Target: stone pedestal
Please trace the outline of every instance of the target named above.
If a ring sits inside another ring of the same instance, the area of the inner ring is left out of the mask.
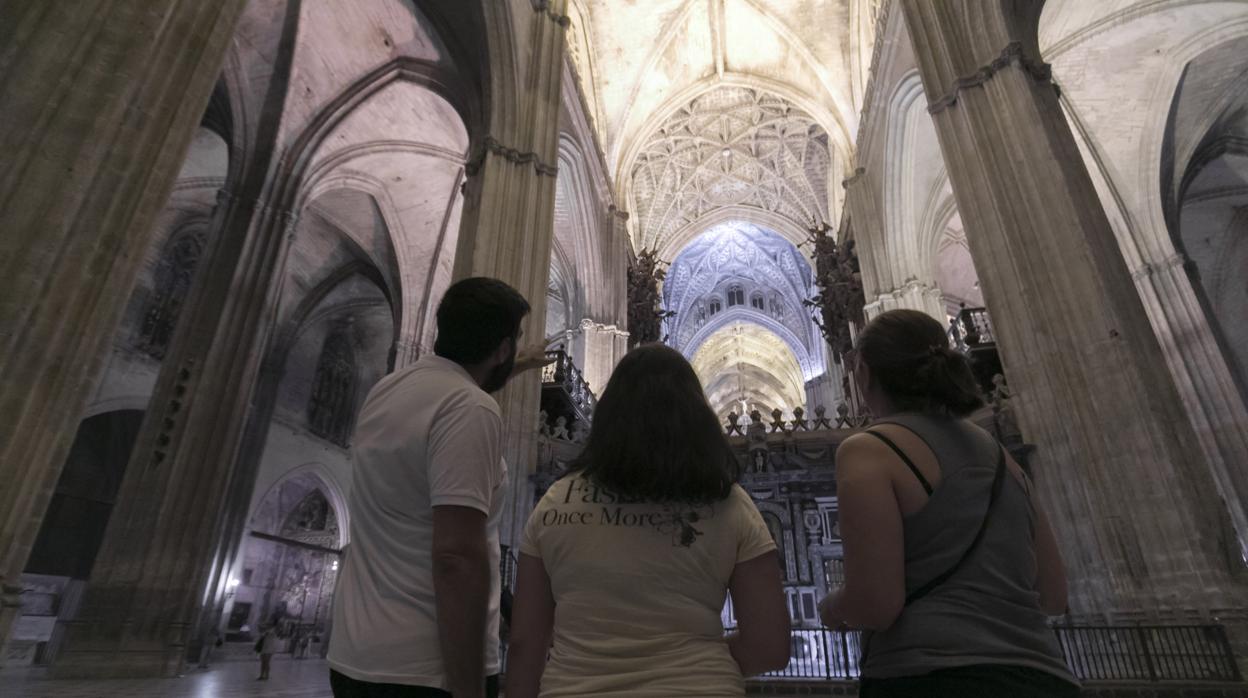
[[[1033,468],[1069,565],[1072,609],[1111,617],[1150,617],[1244,607],[1243,587],[1231,577],[1221,530],[1223,505],[1118,246],[1038,54],[1036,32],[1040,3],[970,0],[901,0],[935,125],[1016,402],[1023,430],[1038,446]]]
[[[107,3],[29,2],[6,8],[0,27],[0,75],[0,150],[7,160],[0,181],[0,400],[0,552],[0,580],[4,593],[0,619],[0,637],[6,636],[16,605],[16,586],[65,459],[83,409],[101,370],[106,348],[131,291],[151,236],[154,217],[167,199],[188,146],[206,106],[244,1],[120,0]]]

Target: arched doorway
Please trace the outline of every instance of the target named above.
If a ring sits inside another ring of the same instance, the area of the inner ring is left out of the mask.
[[[250,641],[261,628],[273,625],[295,656],[320,654],[328,628],[342,545],[344,541],[342,499],[335,489],[317,474],[307,471],[284,478],[268,492],[253,512],[237,576],[230,579],[228,586],[231,597],[226,617],[226,639]]]
[[[144,414],[144,410],[124,409],[94,415],[81,422],[22,575],[21,616],[6,647],[8,664],[43,664],[52,660],[57,644],[57,618],[72,618],[99,551]]]

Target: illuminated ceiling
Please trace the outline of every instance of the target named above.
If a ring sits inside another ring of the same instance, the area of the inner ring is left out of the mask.
[[[827,133],[810,115],[776,95],[756,88],[720,87],[695,97],[658,125],[641,146],[628,173],[628,204],[633,213],[634,248],[670,250],[669,242],[709,214],[726,207],[739,207],[781,216],[804,229],[828,221],[828,180],[831,161]]]
[[[788,416],[794,406],[805,405],[806,400],[802,369],[787,343],[773,332],[755,323],[739,322],[724,327],[702,343],[690,361],[702,382],[711,406],[721,418],[734,410],[740,415],[744,409],[758,409],[766,414],[778,407]]]
[[[796,356],[806,379],[814,378],[825,370],[819,344],[823,341],[802,301],[812,296],[812,272],[804,256],[789,242],[775,233],[745,222],[734,221],[717,225],[703,232],[680,253],[670,268],[663,285],[663,307],[676,313],[668,322],[665,332],[671,345],[689,356],[709,337],[725,325],[738,321],[761,325],[783,338]],[[729,296],[733,288],[740,289],[742,304],[734,306]],[[718,303],[718,312],[711,307],[713,301]]]
[[[810,112],[831,135],[835,144],[847,149],[854,133],[873,42],[873,20],[881,0],[570,0],[569,52],[578,73],[599,135],[613,169],[621,164],[624,151],[654,117],[665,118],[675,106],[721,83],[768,88]]]
[[[617,200],[630,214],[628,226],[634,250],[652,249],[670,263],[685,249],[697,249],[696,259],[674,267],[664,287],[684,316],[674,322],[675,339],[694,360],[713,403],[726,410],[730,399],[743,399],[765,409],[805,404],[804,381],[824,374],[822,343],[799,303],[809,296],[809,265],[792,248],[727,234],[720,242],[702,242],[698,235],[723,223],[747,223],[779,233],[780,242],[802,243],[811,225],[838,222],[843,194],[839,182],[847,175],[874,42],[874,28],[882,0],[569,0],[568,52],[609,169]],[[696,315],[714,293],[724,295],[736,281],[766,298],[764,309],[737,303],[712,320]]]

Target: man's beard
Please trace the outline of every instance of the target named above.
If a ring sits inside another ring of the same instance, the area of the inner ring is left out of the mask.
[[[492,369],[480,388],[488,393],[493,393],[502,389],[508,381],[514,368],[516,356],[516,351],[514,348],[507,360]]]

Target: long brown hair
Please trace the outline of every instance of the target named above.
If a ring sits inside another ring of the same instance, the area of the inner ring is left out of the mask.
[[[721,425],[707,402],[699,379],[687,360],[674,349],[655,342],[631,350],[616,367],[596,408],[590,434],[582,453],[568,468],[582,473],[598,485],[629,497],[650,501],[708,502],[726,499],[741,473],[741,465],[731,448]]]

